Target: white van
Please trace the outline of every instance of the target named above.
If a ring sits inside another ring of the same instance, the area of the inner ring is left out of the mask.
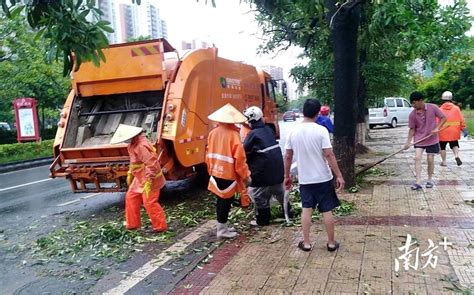
[[[401,97],[388,97],[384,98],[384,102],[380,104],[373,108],[369,108],[369,127],[372,128],[378,125],[387,125],[394,128],[399,124],[408,124],[409,113],[413,110],[410,103],[405,99]]]

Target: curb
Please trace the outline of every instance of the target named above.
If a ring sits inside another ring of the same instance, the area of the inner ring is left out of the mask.
[[[0,173],[4,173],[13,171],[26,169],[45,165],[49,165],[53,161],[53,157],[42,157],[44,158],[40,158],[32,160],[21,161],[5,164],[0,164]]]

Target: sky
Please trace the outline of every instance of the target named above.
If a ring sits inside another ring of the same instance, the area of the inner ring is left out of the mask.
[[[298,56],[303,50],[294,46],[277,54],[257,55],[257,47],[263,43],[260,37],[261,33],[248,4],[242,3],[238,0],[215,0],[217,7],[213,7],[210,0],[199,0],[199,2],[195,0],[149,0],[160,8],[160,17],[167,22],[168,32],[168,40],[175,48],[180,48],[182,41],[191,41],[196,38],[215,45],[219,50],[219,56],[233,60],[243,61],[256,66],[268,65],[281,66],[284,70],[284,77],[289,83],[290,92],[294,92],[296,85],[289,76],[290,69],[296,65],[307,63]],[[442,5],[451,5],[456,0],[437,0]],[[474,0],[467,0],[472,15],[474,15]],[[470,29],[469,35],[474,35],[474,28]],[[122,2],[131,0],[118,0]]]
[[[263,56],[257,56],[256,52],[258,47],[262,42],[259,37],[260,31],[249,6],[245,3],[239,4],[240,0],[216,0],[217,8],[213,7],[210,0],[205,4],[205,0],[165,0],[155,0],[160,10],[160,16],[167,22],[168,30],[168,40],[173,45],[177,47],[181,45],[182,40],[190,41],[194,39],[200,39],[216,46],[219,50],[219,55],[226,58],[243,61],[254,64],[278,63],[287,64],[288,57],[296,57],[300,51],[294,48],[289,52],[281,54],[274,58],[275,54]]]
[[[303,51],[295,46],[279,54],[257,55],[257,48],[263,42],[260,38],[261,34],[257,24],[254,20],[254,14],[250,11],[250,7],[244,3],[240,4],[240,0],[216,0],[216,8],[213,7],[210,0],[205,4],[205,0],[162,0],[149,1],[155,2],[160,10],[160,17],[167,22],[168,32],[168,41],[176,48],[181,48],[181,41],[191,41],[195,39],[199,39],[217,47],[219,56],[229,59],[243,62],[257,66],[270,65],[279,66],[284,69],[284,78],[289,84],[289,90],[294,92],[296,85],[289,76],[290,69],[303,61],[297,57]]]

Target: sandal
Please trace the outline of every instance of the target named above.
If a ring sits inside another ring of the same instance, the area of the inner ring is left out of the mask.
[[[297,247],[303,251],[308,252],[312,250],[312,247],[311,244],[309,248],[308,248],[304,246],[304,242],[302,241],[299,242]]]
[[[340,243],[336,241],[333,247],[330,247],[328,243],[327,246],[327,250],[331,252],[335,251],[339,248],[340,244]]]
[[[411,188],[413,190],[421,190],[422,188],[422,186],[416,183],[412,185]]]

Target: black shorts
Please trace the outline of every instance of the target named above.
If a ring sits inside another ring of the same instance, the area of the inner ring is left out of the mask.
[[[440,145],[441,144],[437,143],[429,146],[415,146],[415,148],[420,148],[425,149],[426,153],[431,154],[438,154],[440,151]]]
[[[327,212],[332,210],[340,205],[340,202],[336,194],[333,182],[332,180],[325,182],[321,183],[309,184],[301,184],[299,188],[303,208],[313,208],[313,209],[317,207],[319,212]]]
[[[459,149],[459,143],[456,139],[456,141],[441,141],[439,142],[440,146],[441,151],[442,150],[446,150],[446,147],[449,142],[449,145],[452,150],[454,147],[458,147]]]

